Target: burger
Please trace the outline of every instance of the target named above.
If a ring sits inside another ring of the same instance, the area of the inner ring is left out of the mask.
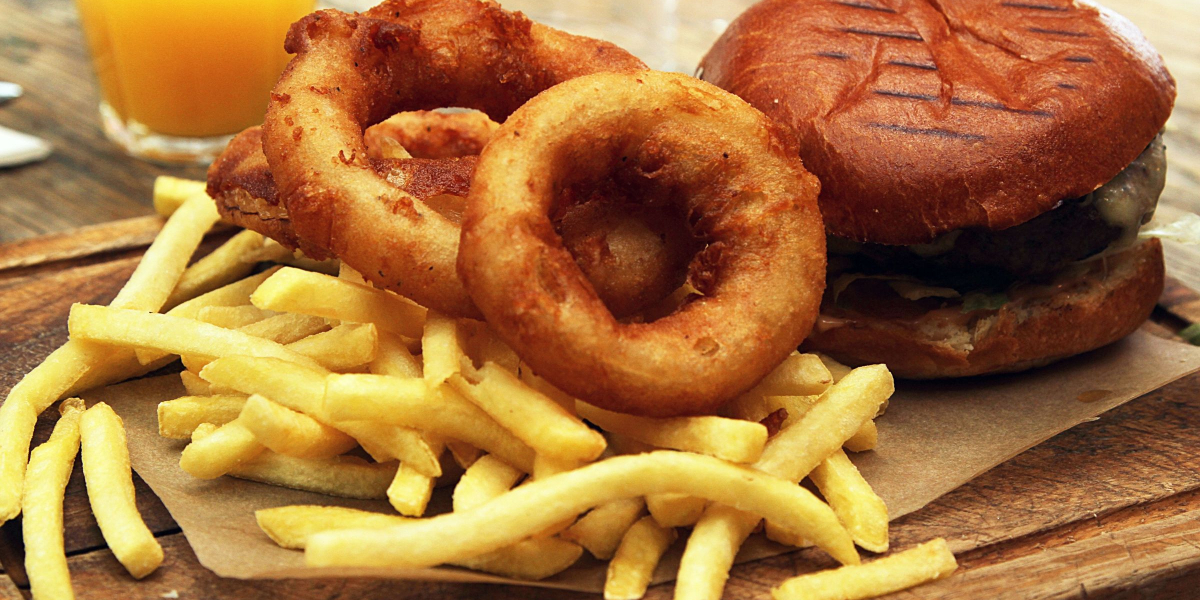
[[[1175,84],[1157,53],[1130,21],[1083,0],[928,0],[764,0],[736,18],[704,58],[697,75],[739,95],[795,133],[805,166],[822,181],[820,204],[828,233],[829,271],[820,320],[804,346],[850,364],[886,363],[897,376],[912,378],[954,377],[1028,369],[1106,345],[1133,332],[1149,315],[1162,291],[1165,270],[1158,240],[1138,240],[1138,229],[1152,217],[1166,177],[1161,131],[1174,103]]]

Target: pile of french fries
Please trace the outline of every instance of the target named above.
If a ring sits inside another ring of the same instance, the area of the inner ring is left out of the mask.
[[[844,566],[791,578],[774,590],[775,598],[868,598],[944,577],[957,565],[942,539],[862,564],[856,546],[874,554],[888,552],[888,510],[844,452],[869,451],[877,442],[876,423],[894,389],[890,373],[881,365],[850,369],[821,356],[795,353],[754,388],[713,416],[652,419],[610,412],[570,397],[531,371],[484,323],[443,317],[393,293],[372,287],[346,265],[308,260],[247,230],[189,266],[192,255],[218,216],[201,183],[163,178],[156,184],[155,205],[169,219],[129,281],[109,306],[74,305],[68,320],[70,340],[14,387],[0,411],[0,522],[25,513],[26,561],[34,597],[71,597],[62,541],[62,494],[80,442],[89,494],[106,541],[134,577],[144,577],[161,563],[162,551],[137,514],[121,420],[103,402],[89,408],[76,398],[63,401],[53,436],[28,456],[36,416],[59,399],[81,391],[139,376],[180,358],[185,396],[158,405],[159,434],[189,441],[178,458],[181,469],[198,478],[234,477],[340,497],[387,500],[395,512],[376,513],[331,506],[288,506],[259,510],[255,518],[266,535],[283,547],[303,550],[309,565],[425,567],[446,564],[522,579],[539,580],[566,570],[586,553],[608,562],[605,599],[642,598],[662,557],[680,538],[686,539],[675,589],[677,599],[719,598],[740,545],[758,528],[781,545],[819,547]],[[453,486],[453,512],[427,517],[426,510],[436,487]],[[798,483],[810,479],[820,497]]]

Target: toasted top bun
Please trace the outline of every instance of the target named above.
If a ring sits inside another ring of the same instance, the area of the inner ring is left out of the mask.
[[[1161,244],[1154,238],[1063,275],[1059,280],[1044,286],[1030,286],[999,309],[965,314],[953,307],[940,315],[931,313],[915,319],[899,320],[823,307],[820,321],[801,349],[823,352],[848,365],[885,363],[897,377],[920,379],[955,377],[1025,370],[1106,345],[1132,333],[1149,317],[1164,287],[1164,267]]]
[[[1172,108],[1176,86],[1157,53],[1129,20],[1083,0],[931,0],[764,0],[736,18],[702,61],[700,77],[739,95],[798,134],[804,165],[822,181],[821,207],[829,233],[857,241],[891,244],[928,243],[941,233],[966,227],[1001,229],[1020,224],[1056,206],[1063,199],[1082,196],[1108,181],[1139,155],[1164,124]]]

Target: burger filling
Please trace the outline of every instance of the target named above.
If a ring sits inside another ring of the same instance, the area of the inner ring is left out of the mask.
[[[1061,280],[1103,257],[1128,248],[1136,242],[1138,230],[1152,218],[1165,182],[1165,154],[1161,136],[1156,137],[1138,158],[1106,184],[1087,195],[1062,202],[1058,207],[1022,224],[999,231],[972,228],[948,232],[929,244],[896,246],[854,242],[829,236],[829,274],[825,313],[837,313],[839,308],[889,319],[914,317],[953,305],[963,313],[1000,308],[1018,288],[1061,286]]]

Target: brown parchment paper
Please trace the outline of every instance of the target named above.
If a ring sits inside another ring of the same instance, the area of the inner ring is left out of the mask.
[[[914,511],[987,470],[1051,436],[1183,376],[1200,369],[1200,348],[1138,332],[1125,340],[1095,352],[1031,372],[958,381],[929,383],[900,382],[886,414],[878,420],[880,439],[876,450],[851,456],[864,475],[888,505],[892,519]],[[222,577],[256,578],[368,576],[437,581],[513,583],[600,592],[603,587],[605,565],[588,557],[558,577],[532,584],[453,568],[417,569],[316,569],[304,567],[302,552],[279,549],[255,526],[254,509],[294,504],[332,504],[391,512],[387,503],[339,499],[228,478],[211,481],[195,480],[178,468],[178,456],[185,442],[158,437],[156,403],[184,394],[176,375],[130,382],[90,394],[88,400],[108,402],[125,419],[133,467],[161,499],[183,531],[201,563]],[[741,551],[738,562],[774,555],[788,550],[755,535]],[[656,583],[673,578],[682,546],[680,542],[664,560],[656,574]],[[448,506],[449,489],[439,489],[432,507]]]

